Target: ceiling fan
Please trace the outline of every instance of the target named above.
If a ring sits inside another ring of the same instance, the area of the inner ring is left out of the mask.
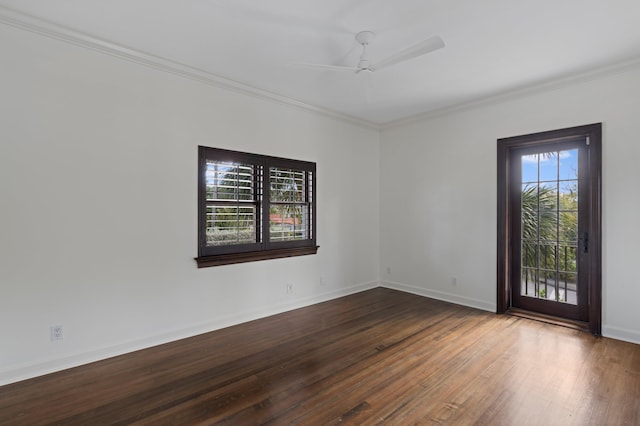
[[[298,63],[297,65],[313,68],[337,71],[345,71],[359,73],[363,71],[374,72],[419,56],[421,56],[444,47],[445,45],[442,39],[438,36],[433,36],[394,54],[382,60],[372,64],[368,57],[368,47],[376,36],[372,31],[363,31],[355,34],[355,39],[362,47],[362,51],[359,62],[356,67],[307,63]]]

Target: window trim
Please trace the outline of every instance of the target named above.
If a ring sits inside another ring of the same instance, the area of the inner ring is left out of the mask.
[[[319,247],[316,244],[316,183],[317,179],[316,170],[316,163],[209,147],[198,146],[198,257],[195,258],[198,268],[240,263],[305,255],[316,254]],[[241,162],[254,165],[258,169],[255,179],[257,184],[255,203],[257,207],[257,217],[255,223],[257,240],[262,236],[261,241],[255,243],[219,246],[214,248],[206,246],[206,168],[207,160]],[[311,193],[311,200],[304,203],[309,203],[311,219],[306,230],[308,238],[303,240],[283,241],[270,242],[269,218],[270,194],[269,173],[270,167],[278,167],[304,171],[311,174],[310,182],[306,185],[306,200]]]

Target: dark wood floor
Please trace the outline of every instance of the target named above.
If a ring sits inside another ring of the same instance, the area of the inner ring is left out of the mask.
[[[0,388],[0,424],[38,425],[43,424],[119,425],[130,424],[309,424],[387,424],[588,425],[640,425],[640,346],[605,338],[596,338],[584,332],[510,316],[502,316],[381,288],[245,324]]]

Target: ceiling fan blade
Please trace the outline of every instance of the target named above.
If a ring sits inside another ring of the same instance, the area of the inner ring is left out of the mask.
[[[341,66],[335,65],[316,64],[310,63],[295,63],[291,65],[310,68],[327,70],[332,71],[340,71],[345,72],[345,71],[354,73],[358,72],[358,69],[354,67]]]
[[[442,39],[438,36],[434,36],[405,49],[378,62],[369,67],[371,70],[376,71],[401,62],[426,54],[444,47],[445,45]]]

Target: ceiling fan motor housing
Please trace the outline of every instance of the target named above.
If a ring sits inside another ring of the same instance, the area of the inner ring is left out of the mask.
[[[363,31],[358,33],[357,33],[355,37],[359,44],[366,45],[372,42],[375,37],[375,33],[371,31]]]

